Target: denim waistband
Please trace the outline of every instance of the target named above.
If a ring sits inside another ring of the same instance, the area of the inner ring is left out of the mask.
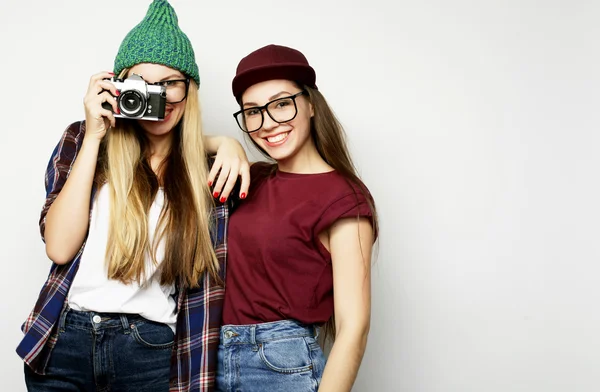
[[[246,325],[225,325],[221,327],[220,336],[221,341],[224,345],[235,344],[253,344],[286,338],[301,337],[318,337],[318,327],[314,325],[305,325],[293,320],[285,320],[281,321]]]
[[[132,324],[136,324],[142,321],[147,321],[143,317],[137,314],[113,313],[104,313],[88,311],[79,311],[71,309],[67,306],[62,313],[59,322],[59,329],[64,329],[66,325],[72,325],[92,330],[99,330],[111,328],[122,328],[126,330],[130,329]]]

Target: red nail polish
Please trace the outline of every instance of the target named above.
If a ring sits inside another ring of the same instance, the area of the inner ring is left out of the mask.
[[[209,187],[212,186],[213,182],[212,181],[208,181],[208,185]]]
[[[116,96],[120,96],[121,95],[119,91],[117,89],[116,94]]]
[[[227,200],[226,199],[225,197],[221,197],[220,202],[223,203]]]
[[[242,193],[240,196],[241,199],[245,199],[246,197],[246,193]]]
[[[213,195],[214,198],[217,198],[219,196],[219,192],[214,192]]]
[[[109,74],[114,75],[116,74],[113,72],[108,72]]]
[[[117,107],[116,112],[116,114],[120,114],[120,111],[119,107]]]

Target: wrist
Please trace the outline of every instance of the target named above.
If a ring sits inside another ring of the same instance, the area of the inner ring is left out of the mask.
[[[204,138],[205,150],[210,154],[216,154],[218,150],[224,142],[225,138],[224,136],[219,136],[205,135]]]
[[[82,144],[82,150],[83,148],[90,149],[98,149],[102,140],[102,139],[97,137],[93,135],[85,135]]]

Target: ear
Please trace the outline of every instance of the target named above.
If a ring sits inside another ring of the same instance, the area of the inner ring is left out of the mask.
[[[310,116],[312,119],[314,116],[314,109],[312,104],[309,99]]]

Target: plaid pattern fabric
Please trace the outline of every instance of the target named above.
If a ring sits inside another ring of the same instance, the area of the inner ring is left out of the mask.
[[[224,289],[205,274],[198,289],[178,290],[177,298],[178,310],[175,343],[171,360],[170,392],[196,391],[203,392],[212,390],[214,385]],[[59,335],[56,326],[71,284],[77,272],[84,244],[71,263],[63,265],[52,264],[49,275],[41,291],[34,308],[22,327],[24,336],[16,350],[19,356],[37,373],[44,374],[53,348]],[[48,165],[45,179],[47,195],[40,219],[40,228],[43,237],[45,226],[45,217],[51,205],[64,185],[83,141],[85,130],[85,122],[76,122],[69,126],[54,150]],[[229,205],[219,205],[214,209],[215,228],[213,234],[213,240],[217,257],[221,265],[221,277],[224,281],[225,261],[227,251],[226,234],[229,212]]]

